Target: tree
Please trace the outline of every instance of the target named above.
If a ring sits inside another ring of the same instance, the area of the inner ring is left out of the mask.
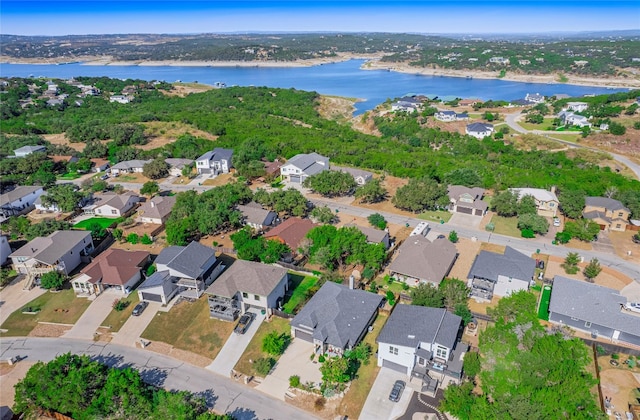
[[[123,230],[118,228],[114,229],[113,228],[112,234],[115,240],[120,241],[122,238],[123,234]]]
[[[582,212],[585,206],[585,201],[586,193],[581,190],[572,190],[564,189],[560,191],[559,197],[560,207],[563,213],[568,217],[573,219],[577,219],[582,216]]]
[[[439,283],[438,289],[442,293],[444,306],[450,311],[453,311],[457,304],[466,304],[469,296],[470,291],[465,282],[455,278],[448,278]],[[429,304],[424,306],[430,306]]]
[[[107,235],[107,231],[106,230],[100,223],[96,222],[92,222],[88,224],[87,228],[91,233],[92,238],[97,241],[102,239]]]
[[[421,283],[411,290],[412,305],[431,307],[440,308],[444,307],[444,302],[445,298],[443,293],[437,288],[430,283]]]
[[[520,198],[518,202],[516,211],[518,215],[529,214],[537,214],[537,207],[534,196],[529,195],[525,195]]]
[[[186,178],[191,178],[193,174],[193,170],[195,166],[195,163],[191,163],[193,164],[184,165],[184,166],[181,171],[181,175]]]
[[[481,369],[481,362],[479,353],[473,351],[469,351],[465,353],[463,360],[463,369],[466,375],[472,378],[476,376],[480,373]]]
[[[258,160],[254,160],[244,163],[238,164],[234,162],[238,175],[251,179],[262,177],[266,174],[264,163]]]
[[[355,192],[355,198],[359,200],[363,203],[376,203],[382,201],[386,198],[387,194],[387,190],[382,186],[380,179],[373,179],[357,188]]]
[[[163,158],[157,158],[143,165],[143,175],[151,179],[158,179],[166,177],[169,175],[169,164],[167,164]]]
[[[152,196],[158,193],[160,188],[158,183],[154,181],[148,181],[143,184],[143,185],[140,190],[140,193],[144,195]]]
[[[272,331],[266,335],[263,339],[261,348],[263,352],[267,353],[271,355],[281,355],[285,350],[290,341],[290,335],[283,333],[280,334],[276,331]]]
[[[61,289],[67,277],[63,273],[54,270],[43,274],[40,279],[41,287],[48,290],[51,289],[57,290]]]
[[[428,178],[421,178],[419,179],[410,179],[408,184],[398,189],[392,201],[395,206],[401,209],[417,212],[428,210],[435,210],[444,208],[450,203],[446,186],[438,184],[435,180]]]
[[[549,228],[549,224],[546,218],[536,214],[526,213],[518,216],[518,222],[517,227],[521,230],[530,230],[533,232],[540,234],[546,234]]]
[[[350,368],[348,359],[341,357],[334,357],[326,360],[320,368],[320,371],[324,382],[329,385],[332,385],[349,382],[350,376],[348,373]]]
[[[526,122],[532,123],[535,124],[542,124],[544,121],[544,117],[542,114],[538,113],[528,113],[527,115]]]
[[[482,180],[480,176],[476,170],[471,168],[465,167],[461,167],[463,168],[458,168],[446,174],[445,177],[446,183],[450,185],[463,185],[469,187],[482,186]]]
[[[267,357],[265,358],[260,358],[254,361],[254,368],[256,372],[260,375],[264,376],[268,375],[271,370],[277,361],[271,357]]]
[[[84,192],[79,191],[75,185],[65,184],[61,184],[59,185],[55,185],[47,189],[47,193],[41,196],[42,203],[46,206],[55,206],[62,212],[71,212],[78,208],[81,201],[85,196]]]
[[[373,213],[367,218],[371,226],[372,226],[378,229],[383,230],[387,227],[387,222],[381,214],[377,213]]]
[[[106,181],[102,180],[97,180],[99,181],[95,181],[91,187],[91,191],[96,192],[102,192],[108,189],[108,185]]]
[[[352,192],[357,185],[352,175],[346,172],[340,171],[322,171],[305,179],[302,185],[306,188],[309,188],[315,192],[326,197],[344,196]]]
[[[137,233],[133,233],[133,232],[128,235],[127,236],[127,242],[131,243],[132,244],[137,244],[139,241],[139,236]]]
[[[578,272],[578,264],[581,260],[579,253],[569,252],[565,258],[564,262],[561,266],[567,274],[574,274]]]
[[[613,121],[609,123],[609,132],[614,135],[624,135],[626,132],[626,127],[621,124],[614,121]]]
[[[600,231],[600,228],[598,224],[590,220],[586,219],[579,219],[573,222],[567,222],[564,227],[564,232],[568,233],[571,237],[587,242],[595,240]]]
[[[597,258],[592,258],[586,267],[585,267],[583,272],[588,281],[593,282],[593,281],[599,274],[602,270],[602,268]]]
[[[450,231],[450,232],[448,236],[449,241],[453,243],[457,243],[459,239],[458,238],[457,232],[454,230]]]
[[[332,224],[337,221],[337,217],[335,213],[327,206],[315,206],[311,212],[311,217],[317,222],[324,224]]]
[[[518,210],[518,195],[511,191],[507,190],[496,194],[491,201],[491,209],[501,216],[506,217],[510,217],[516,215]]]
[[[467,303],[460,303],[455,306],[453,313],[458,316],[462,317],[463,325],[466,325],[465,326],[473,320],[473,315],[470,309],[469,308]]]

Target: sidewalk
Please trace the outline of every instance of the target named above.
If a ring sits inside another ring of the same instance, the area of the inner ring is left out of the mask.
[[[107,292],[104,292],[96,298],[77,321],[73,327],[62,336],[65,338],[71,338],[78,339],[93,340],[96,331],[111,311],[114,299],[118,296]]]

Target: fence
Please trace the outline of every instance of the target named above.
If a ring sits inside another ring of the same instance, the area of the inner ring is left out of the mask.
[[[98,246],[93,249],[95,250],[91,253],[91,257],[94,258],[109,247],[115,241],[111,233],[108,233],[107,235]]]
[[[275,309],[272,310],[273,315],[277,316],[281,318],[288,319],[292,319],[296,316],[295,315],[286,313],[282,311]]]

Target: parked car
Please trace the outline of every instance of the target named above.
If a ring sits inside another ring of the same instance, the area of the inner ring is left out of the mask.
[[[107,174],[105,174],[100,177],[101,180],[105,180],[109,178],[109,175]]]
[[[148,302],[144,301],[140,302],[134,307],[132,313],[133,316],[138,316],[145,310],[148,305]]]
[[[247,330],[251,323],[255,317],[255,314],[248,312],[247,312],[241,316],[238,323],[233,331],[238,334],[244,334]]]
[[[542,260],[541,259],[538,263],[538,268],[542,270],[544,269],[545,265],[544,261]]]
[[[558,227],[561,225],[560,220],[559,218],[554,218],[553,221],[553,226]]]
[[[397,380],[394,384],[390,394],[389,399],[394,402],[398,402],[400,399],[404,390],[406,383],[405,382],[401,380]]]

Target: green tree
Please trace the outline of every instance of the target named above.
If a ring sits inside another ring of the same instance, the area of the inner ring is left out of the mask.
[[[518,195],[511,191],[507,190],[506,191],[500,192],[495,195],[491,201],[491,209],[501,216],[507,217],[516,216],[518,209]]]
[[[410,179],[408,184],[398,189],[392,201],[395,206],[401,209],[417,212],[428,210],[435,210],[445,208],[449,203],[449,199],[446,186],[439,185],[434,179],[424,178],[418,179]]]
[[[320,371],[324,382],[329,385],[333,385],[347,382],[350,380],[349,369],[350,371],[349,361],[347,358],[337,357],[329,358],[320,366]]]
[[[459,239],[458,238],[457,232],[454,230],[450,231],[450,232],[448,236],[449,241],[453,243],[457,243]]]
[[[585,206],[585,201],[586,193],[581,190],[570,190],[561,190],[559,196],[560,207],[563,213],[568,217],[573,219],[577,219],[582,216],[582,212]]]
[[[263,339],[261,347],[262,351],[271,355],[281,355],[285,350],[290,341],[290,335],[283,333],[280,334],[276,331],[272,331],[266,335]]]
[[[371,226],[372,226],[378,229],[383,230],[387,227],[387,222],[383,216],[381,214],[377,213],[373,213],[367,218]]]
[[[313,208],[310,215],[314,220],[320,223],[325,224],[331,224],[337,222],[337,216],[329,207],[325,205],[326,206],[317,206]]]
[[[157,158],[143,165],[143,175],[151,179],[158,179],[166,177],[169,175],[169,164],[167,164],[163,158]]]
[[[518,229],[523,230],[530,230],[533,232],[540,234],[546,234],[549,229],[549,223],[545,217],[530,213],[526,213],[518,216],[518,221],[517,225]]]
[[[100,223],[96,222],[92,222],[88,224],[87,228],[91,233],[92,238],[96,241],[99,240],[103,239],[107,234],[106,230]]]
[[[621,136],[619,135],[624,135],[626,132],[626,127],[621,124],[614,121],[613,121],[609,123],[609,132],[614,135]]]
[[[91,187],[91,191],[96,192],[102,192],[108,189],[108,185],[106,181],[100,180],[96,181],[95,181]]]
[[[47,193],[41,196],[42,203],[47,206],[56,206],[62,212],[71,212],[78,208],[81,201],[85,196],[83,192],[78,190],[75,185],[65,184],[61,184],[59,185],[55,185],[47,189]]]
[[[462,168],[457,168],[446,174],[445,177],[446,183],[450,185],[463,185],[469,187],[482,186],[482,180],[476,169],[468,168],[467,166]]]
[[[66,276],[62,273],[54,270],[43,274],[40,279],[40,283],[42,288],[49,290],[50,289],[57,290],[61,289],[63,285],[66,280]]]
[[[127,242],[131,243],[132,244],[137,244],[139,241],[139,235],[136,233],[129,233],[131,234],[127,235]]]
[[[148,181],[143,184],[143,185],[140,190],[140,193],[144,195],[152,196],[158,193],[160,189],[160,188],[158,183],[154,181]]]
[[[472,351],[470,351],[465,353],[463,360],[463,370],[467,376],[472,378],[476,376],[480,373],[481,369],[481,361],[479,353]]]
[[[344,196],[352,192],[357,185],[352,175],[342,171],[323,171],[305,179],[302,185],[306,188],[309,188],[315,192],[326,197]]]
[[[468,324],[473,320],[473,315],[467,303],[460,303],[455,306],[453,313],[456,315],[461,317],[464,325],[466,326]]]
[[[448,278],[439,283],[438,288],[443,297],[444,308],[445,307],[452,312],[458,304],[466,304],[469,296],[470,291],[465,282],[455,278]],[[423,305],[427,307],[431,305]]]
[[[526,122],[527,122],[535,124],[542,124],[544,121],[544,117],[542,114],[538,113],[528,113],[526,118]]]
[[[382,185],[380,179],[373,179],[357,188],[355,192],[355,198],[359,200],[363,203],[375,203],[383,201],[387,195],[387,191]]]
[[[518,202],[516,211],[518,215],[531,214],[537,214],[537,207],[534,196],[529,195],[525,195],[520,198]]]
[[[411,290],[412,305],[431,307],[439,308],[443,308],[445,299],[444,294],[437,288],[430,283],[420,283]]]
[[[567,274],[574,274],[578,272],[578,263],[580,263],[581,259],[578,253],[569,252],[565,258],[564,264],[561,264],[562,268],[564,269]]]
[[[118,228],[114,229],[113,228],[112,234],[115,240],[120,241],[122,238],[123,234],[123,230]]]
[[[585,267],[583,272],[588,281],[593,282],[593,281],[599,274],[602,270],[602,268],[597,258],[592,258],[586,267]]]
[[[570,222],[565,223],[564,232],[568,233],[571,237],[587,242],[595,240],[600,231],[600,228],[598,224],[590,220],[586,219],[578,219],[578,220]]]

